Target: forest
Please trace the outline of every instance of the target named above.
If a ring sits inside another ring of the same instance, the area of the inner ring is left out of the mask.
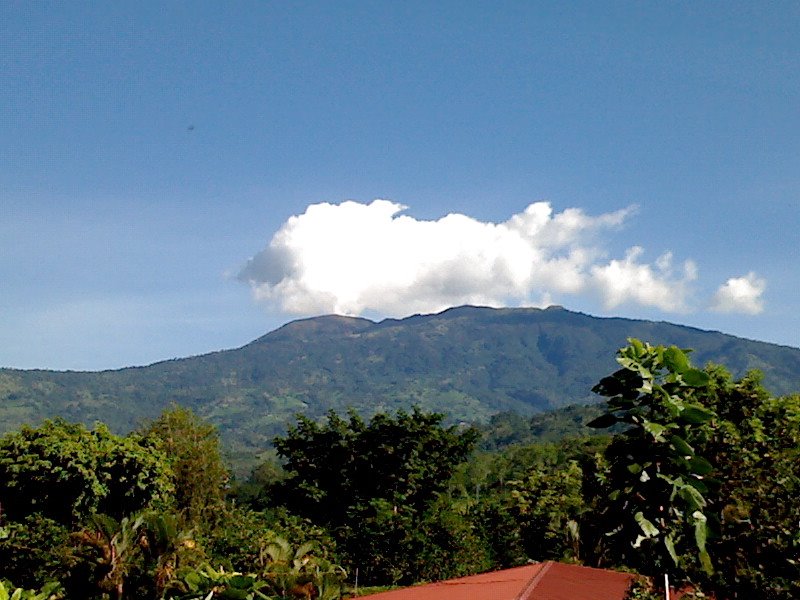
[[[664,573],[695,590],[697,597],[800,598],[800,394],[776,397],[765,391],[758,371],[735,379],[720,365],[691,366],[690,351],[632,340],[617,353],[618,369],[600,380],[592,390],[606,401],[598,407],[574,408],[555,416],[524,418],[510,413],[498,414],[486,425],[448,424],[444,415],[417,409],[362,417],[354,411],[329,414],[322,420],[299,416],[246,479],[232,477],[216,429],[186,408],[175,406],[126,435],[117,435],[101,422],[91,427],[58,419],[17,429],[0,438],[0,598],[25,599],[339,599],[389,587],[438,580],[550,559],[634,571],[659,582]],[[659,598],[644,580],[631,597]]]

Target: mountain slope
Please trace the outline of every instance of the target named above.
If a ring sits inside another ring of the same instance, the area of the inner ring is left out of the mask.
[[[695,349],[693,360],[697,365],[712,361],[726,365],[737,376],[755,367],[764,371],[766,386],[778,395],[800,390],[800,350],[662,322],[594,317],[554,307],[547,309],[499,309],[460,307],[437,314],[374,322],[365,319],[331,316],[294,321],[238,349],[153,364],[149,366],[101,372],[64,372],[0,369],[0,431],[54,416],[83,421],[101,420],[124,432],[176,402],[189,407],[218,425],[228,445],[245,454],[265,447],[274,434],[282,432],[294,413],[302,412],[316,418],[330,409],[343,410],[351,406],[364,415],[415,405],[449,414],[453,419],[480,420],[504,409],[531,414],[577,402],[592,401],[591,386],[615,367],[614,353],[630,337]]]

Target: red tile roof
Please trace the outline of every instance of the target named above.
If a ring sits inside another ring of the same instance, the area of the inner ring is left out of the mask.
[[[370,600],[623,600],[634,576],[630,574],[548,561],[516,568],[455,579],[364,596]]]
[[[628,589],[635,576],[631,574],[561,563],[547,562],[540,573],[531,584],[528,595],[520,595],[518,600],[621,600],[625,598]]]

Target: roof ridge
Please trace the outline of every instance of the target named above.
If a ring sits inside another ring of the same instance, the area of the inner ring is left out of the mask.
[[[514,600],[527,600],[532,594],[535,589],[553,564],[553,561],[545,561],[542,567],[515,598]]]

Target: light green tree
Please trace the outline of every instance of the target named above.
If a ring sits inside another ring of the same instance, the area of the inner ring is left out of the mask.
[[[172,472],[163,452],[136,434],[122,437],[111,434],[105,425],[98,423],[92,431],[83,426],[57,419],[45,422],[37,428],[26,427],[0,438],[0,500],[5,518],[19,521],[29,515],[37,513],[66,525],[78,524],[94,513],[104,513],[120,519],[149,505],[167,501],[174,491]]]
[[[176,406],[165,411],[154,421],[143,428],[141,434],[150,443],[164,453],[174,474],[175,490],[174,496],[176,508],[181,512],[188,523],[195,525],[205,521],[213,521],[222,515],[225,501],[225,491],[230,476],[222,460],[219,438],[215,427],[204,421],[189,409]]]

